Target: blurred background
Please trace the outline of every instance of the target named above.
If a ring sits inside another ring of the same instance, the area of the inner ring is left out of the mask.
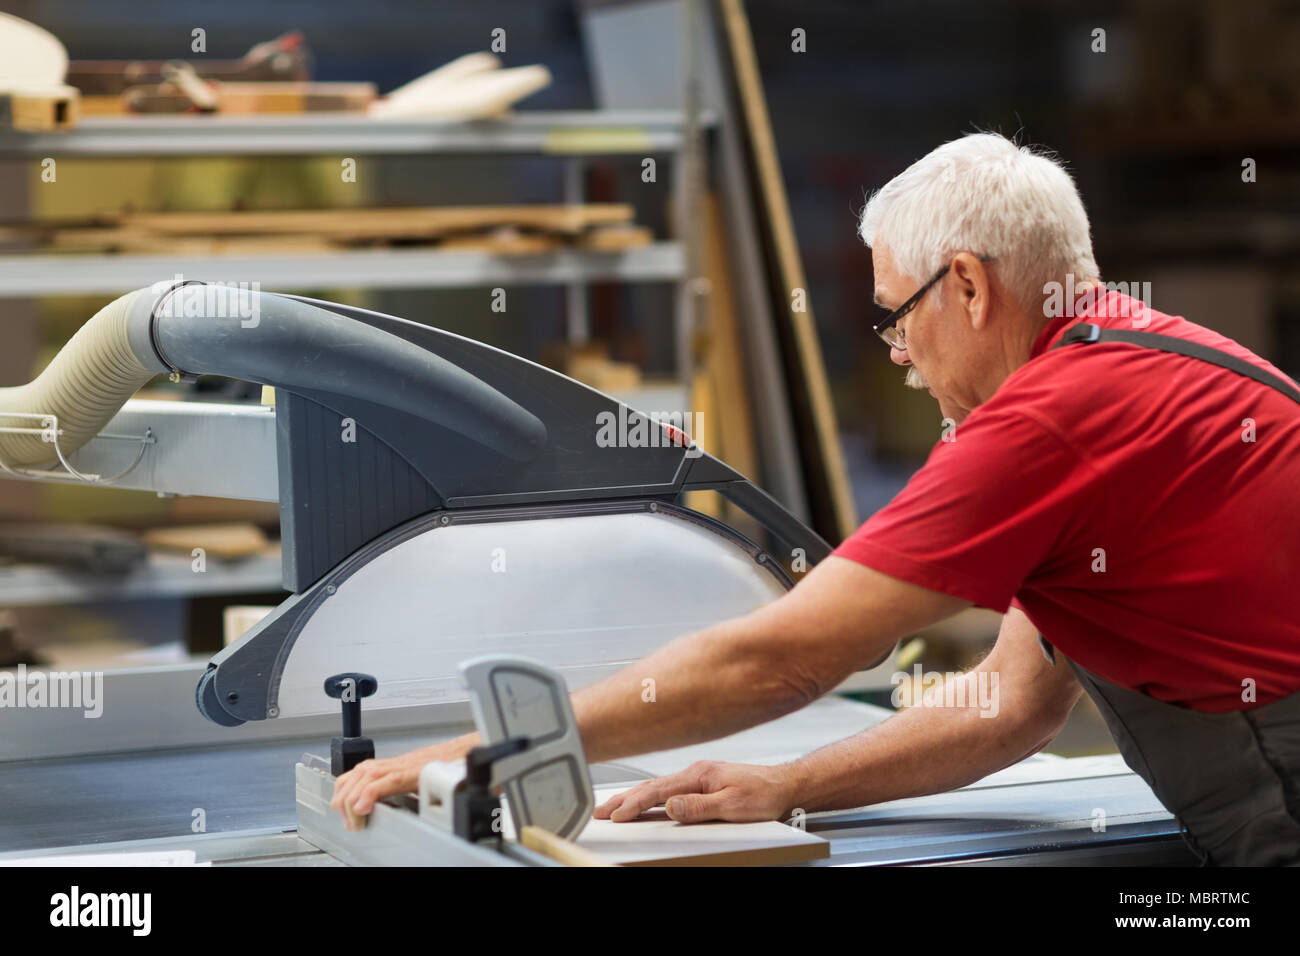
[[[1289,0],[1112,0],[1108,2],[857,2],[750,0],[744,6],[802,270],[838,448],[804,453],[799,474],[762,442],[763,398],[748,394],[750,438],[716,434],[784,501],[786,487],[829,539],[846,527],[832,485],[812,473],[842,457],[855,524],[888,502],[927,455],[940,433],[939,412],[927,394],[909,391],[873,332],[871,257],[855,230],[866,195],[939,143],[980,128],[1052,149],[1069,164],[1088,206],[1103,279],[1149,283],[1151,305],[1227,333],[1294,376],[1300,373],[1300,163],[1300,6]],[[262,287],[349,302],[441,327],[559,367],[610,392],[685,389],[666,401],[699,408],[682,366],[710,361],[680,322],[683,289],[663,260],[682,242],[707,258],[711,234],[732,249],[746,225],[727,211],[726,123],[704,116],[699,183],[678,182],[675,140],[654,184],[644,181],[643,149],[597,144],[575,161],[582,149],[453,150],[377,146],[362,158],[355,183],[339,179],[340,150],[328,144],[313,154],[255,154],[246,133],[183,149],[164,132],[134,149],[117,144],[58,153],[57,188],[42,180],[42,150],[5,137],[0,152],[0,217],[6,225],[0,301],[6,332],[0,352],[0,386],[27,382],[82,322],[117,292],[39,277],[27,257],[159,255],[159,248],[123,232],[137,214],[581,202],[629,204],[633,217],[602,241],[628,243],[622,265],[548,280],[511,282],[509,310],[493,310],[494,272],[424,286],[417,276],[368,284],[364,272],[341,260],[337,280],[299,276]],[[504,67],[544,64],[550,81],[515,105],[514,114],[680,107],[679,36],[668,27],[666,47],[619,20],[665,3],[482,0],[441,2],[310,0],[138,3],[6,0],[0,7],[55,34],[74,60],[200,60],[191,49],[194,28],[205,31],[207,60],[238,60],[259,44],[298,30],[316,83],[370,83],[382,94],[468,53],[489,49],[497,27],[505,31]],[[264,587],[254,577],[218,595],[141,595],[125,604],[57,591],[11,599],[10,628],[30,634],[113,634],[127,644],[144,633],[189,632],[188,652],[219,646],[225,606],[279,600],[273,560]],[[7,481],[0,488],[0,507],[7,518],[105,523],[130,528],[227,520],[253,523],[274,547],[275,506]],[[989,647],[998,616],[975,611],[911,649],[926,669],[967,668]],[[817,383],[789,373],[797,333],[777,330],[793,432],[817,420]],[[1056,749],[1067,754],[1108,749],[1104,728],[1085,721],[1069,728]],[[505,253],[530,232],[497,231],[460,246]],[[192,389],[228,400],[258,400],[248,385],[202,381]],[[754,317],[738,288],[733,346],[741,347]],[[749,224],[769,262],[781,240],[778,220],[771,230]],[[709,222],[710,195],[723,205],[721,220],[690,240],[681,226]],[[119,230],[117,237],[72,236],[33,225]],[[82,116],[115,109],[86,95]],[[297,254],[300,246],[270,244],[259,255]],[[733,281],[743,283],[744,260],[732,257]],[[716,312],[723,291],[715,274],[710,299]],[[196,245],[186,255],[241,250]],[[713,108],[705,76],[702,108]],[[764,388],[751,368],[750,389]]]

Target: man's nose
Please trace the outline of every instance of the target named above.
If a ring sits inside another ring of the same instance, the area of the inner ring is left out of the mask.
[[[907,366],[911,364],[907,350],[901,350],[891,347],[890,352],[891,361],[900,366]]]

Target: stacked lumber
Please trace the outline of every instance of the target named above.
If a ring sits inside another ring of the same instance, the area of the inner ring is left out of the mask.
[[[0,13],[0,130],[43,132],[71,128],[77,121],[79,96],[78,91],[64,80],[68,62],[66,51],[56,37],[36,25],[6,13]]]
[[[618,250],[651,243],[651,230],[633,223],[633,208],[624,204],[531,205],[221,212],[124,213],[79,220],[16,224],[0,227],[0,243],[17,243],[35,251],[81,253],[194,254],[324,251],[350,247],[432,245],[447,249],[471,249],[507,254],[537,254],[565,247],[598,250]]]
[[[28,132],[47,132],[67,129],[75,126],[79,115],[79,93],[71,87],[58,87],[50,90],[16,90],[0,92],[0,129],[9,129]]]

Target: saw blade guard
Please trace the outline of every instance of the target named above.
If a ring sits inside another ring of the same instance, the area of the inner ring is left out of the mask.
[[[212,662],[200,688],[200,710],[219,723],[329,713],[334,707],[320,692],[321,681],[332,673],[358,668],[378,677],[380,691],[366,702],[369,710],[467,701],[459,676],[461,662],[490,652],[530,657],[557,671],[573,690],[614,672],[675,638],[749,612],[781,596],[792,584],[783,570],[760,549],[721,524],[684,509],[643,501],[431,516],[393,534],[285,604]]]

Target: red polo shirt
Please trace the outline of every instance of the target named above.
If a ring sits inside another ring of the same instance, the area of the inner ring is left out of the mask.
[[[1080,321],[1170,335],[1213,346],[1281,375],[1275,367],[1228,338],[1112,291],[1093,306],[1052,321],[1038,337],[1030,359],[933,451],[904,489],[833,552],[883,573],[1002,612],[1015,600],[1049,641],[1081,666],[1119,685],[1204,712],[1223,712],[1263,705],[1300,689],[1300,405],[1265,385],[1200,360],[1121,343],[1082,344],[1049,351],[1067,328]],[[1242,704],[1243,681],[1254,680],[1256,701]]]

